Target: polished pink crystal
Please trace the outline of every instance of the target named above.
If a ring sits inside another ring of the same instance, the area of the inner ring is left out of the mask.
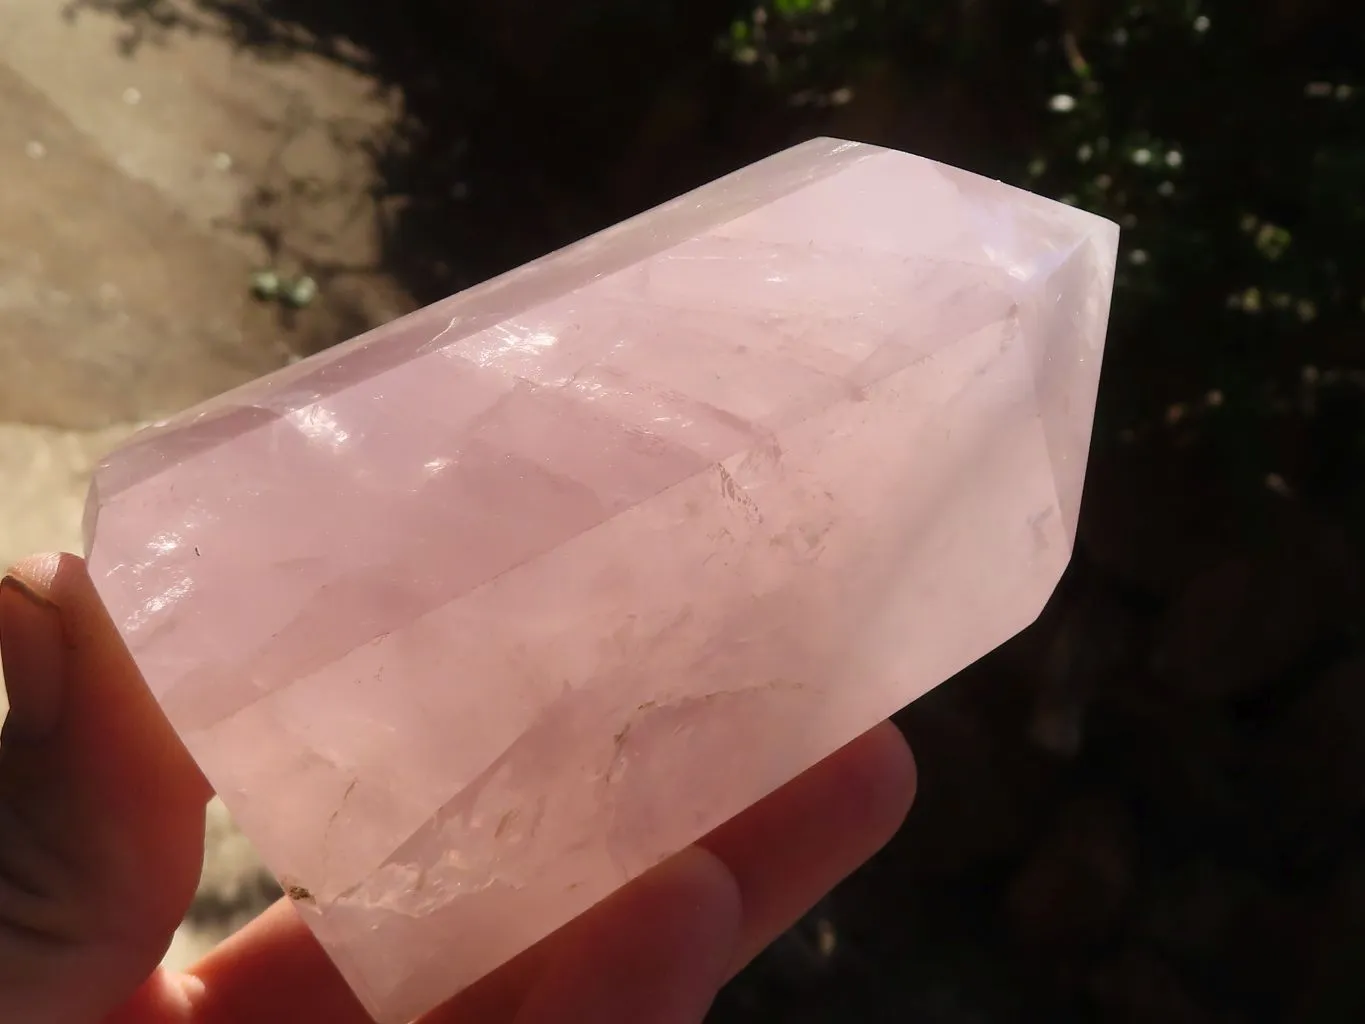
[[[1075,532],[1114,273],[1117,227],[1097,217],[922,158],[850,142],[816,139],[580,243],[213,401],[141,435],[99,469],[89,502],[87,548],[99,589],[171,722],[368,1009],[381,1021],[405,1021],[444,1000],[1006,640],[1036,617],[1069,560]]]

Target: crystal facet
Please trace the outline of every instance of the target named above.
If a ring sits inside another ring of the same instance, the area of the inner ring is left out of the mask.
[[[367,1008],[381,1021],[405,1021],[444,1000],[1009,638],[1036,617],[1071,557],[1111,295],[1118,229],[1102,219],[959,170],[877,147],[823,139],[798,146],[580,243],[205,404],[142,434],[98,470],[87,515],[87,552],[98,587],[168,718]]]

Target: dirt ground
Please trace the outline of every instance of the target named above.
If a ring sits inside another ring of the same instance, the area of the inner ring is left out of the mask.
[[[362,143],[390,123],[394,104],[361,77],[326,62],[302,59],[274,65],[237,52],[208,24],[203,32],[151,40],[128,53],[122,23],[93,13],[68,14],[52,0],[6,0],[0,7],[0,456],[0,562],[47,549],[78,550],[87,476],[98,459],[137,427],[407,310],[412,300],[377,271],[379,212],[369,198],[370,171]],[[182,965],[254,912],[274,891],[220,805],[211,808],[207,864],[200,896],[167,959]],[[284,275],[312,274],[323,287],[308,308],[291,312],[252,297],[253,272],[275,266]]]

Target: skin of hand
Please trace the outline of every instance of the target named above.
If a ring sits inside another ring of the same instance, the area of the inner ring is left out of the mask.
[[[158,966],[194,894],[201,868],[205,806],[212,792],[151,696],[101,603],[80,558],[54,554],[21,561],[0,584],[0,647],[10,708],[0,740],[0,1020],[27,1024],[367,1024],[369,1020],[286,898],[182,975]],[[897,729],[884,723],[698,843],[655,869],[424,1018],[423,1024],[685,1024],[701,1022],[720,987],[834,885],[885,844],[907,814],[915,788],[914,763]]]

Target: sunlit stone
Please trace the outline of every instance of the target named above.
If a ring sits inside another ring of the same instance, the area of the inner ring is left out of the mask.
[[[1113,278],[1117,228],[1088,214],[912,155],[820,139],[767,160],[579,244],[220,398],[142,435],[100,468],[89,504],[87,548],[100,590],[168,717],[366,1006],[382,1021],[404,1021],[442,1001],[1004,641],[1036,617],[1068,561],[1075,532]]]

